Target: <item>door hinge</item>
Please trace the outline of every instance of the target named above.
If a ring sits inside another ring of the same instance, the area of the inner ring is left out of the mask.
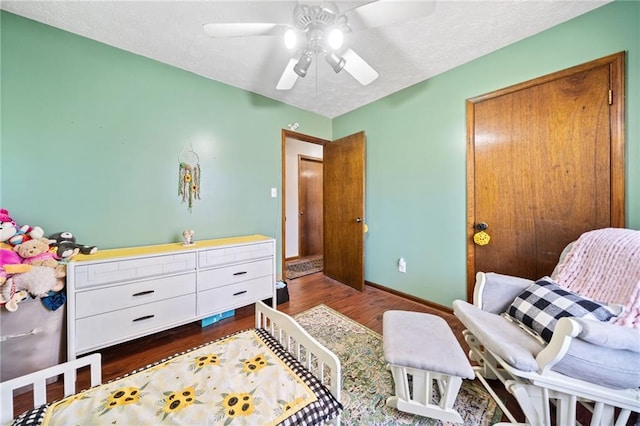
[[[608,92],[608,101],[609,105],[612,105],[613,101],[613,92],[614,91],[610,90]]]

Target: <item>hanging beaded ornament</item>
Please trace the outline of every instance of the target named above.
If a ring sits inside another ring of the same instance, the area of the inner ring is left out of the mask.
[[[182,202],[188,202],[188,210],[192,212],[193,204],[195,199],[200,199],[200,175],[199,156],[191,149],[187,150],[183,150],[179,157],[180,162],[179,169],[178,195],[182,197]]]

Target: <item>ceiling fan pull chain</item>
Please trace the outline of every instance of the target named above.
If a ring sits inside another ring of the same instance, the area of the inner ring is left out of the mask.
[[[315,64],[315,95],[316,99],[319,99],[318,90],[318,67],[317,54],[316,52],[314,64]]]

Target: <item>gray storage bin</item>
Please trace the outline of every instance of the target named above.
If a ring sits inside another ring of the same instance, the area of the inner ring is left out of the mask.
[[[66,304],[54,311],[47,309],[39,299],[29,299],[19,303],[17,311],[9,312],[4,307],[0,307],[0,381],[4,381],[45,368],[61,363],[66,359],[65,351],[66,343],[65,312]],[[18,394],[29,390],[22,388],[17,391]]]

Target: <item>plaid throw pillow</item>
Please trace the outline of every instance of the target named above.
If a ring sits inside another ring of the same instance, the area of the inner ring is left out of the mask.
[[[530,286],[514,300],[508,309],[507,314],[519,322],[536,332],[544,341],[549,342],[558,320],[563,317],[580,317],[603,321],[607,321],[615,315],[608,309],[606,305],[581,296],[559,286],[546,276]]]

